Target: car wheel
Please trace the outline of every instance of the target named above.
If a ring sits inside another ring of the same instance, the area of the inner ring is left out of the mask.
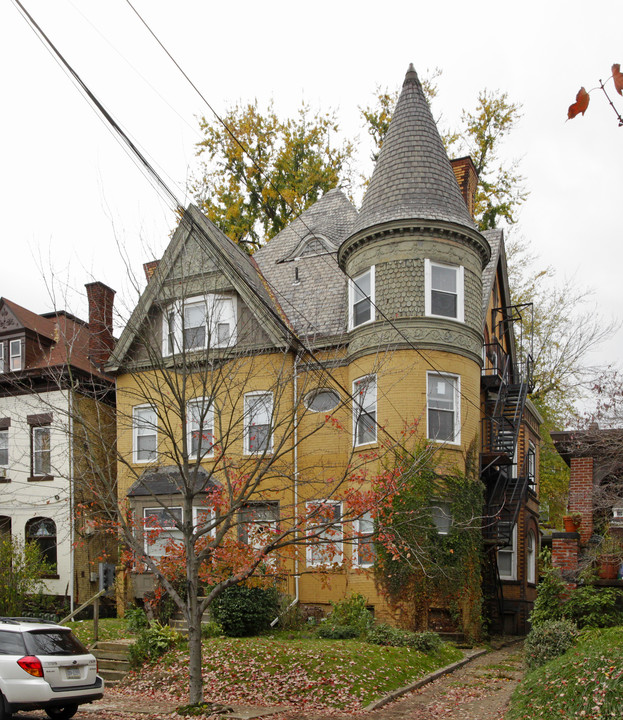
[[[78,705],[68,705],[63,707],[56,707],[50,708],[45,711],[49,718],[53,720],[68,720],[73,717],[76,713],[78,709]]]
[[[11,720],[12,714],[7,712],[5,708],[6,708],[4,696],[0,692],[0,720]]]

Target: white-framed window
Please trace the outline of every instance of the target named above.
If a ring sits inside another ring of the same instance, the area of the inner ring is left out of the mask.
[[[187,404],[187,445],[190,458],[204,458],[213,456],[214,430],[214,414],[211,399],[203,397],[190,400]]]
[[[37,477],[51,475],[51,430],[50,426],[35,426],[31,428],[32,438],[32,474]]]
[[[529,442],[529,447],[527,457],[527,473],[528,481],[529,485],[534,486],[536,482],[536,452],[534,444],[531,442]]]
[[[240,531],[239,533],[241,541],[247,544],[255,550],[260,550],[270,543],[278,529],[279,519],[279,505],[275,502],[257,502],[245,505],[240,511]]]
[[[144,509],[144,520],[143,524],[144,546],[146,554],[153,558],[160,558],[166,555],[171,544],[183,542],[183,532],[179,527],[183,520],[183,509],[179,507],[153,507]]]
[[[209,294],[190,298],[175,303],[164,309],[163,314],[162,341],[162,354],[166,356],[188,350],[196,350],[228,347],[236,343],[236,305],[234,296]]]
[[[9,463],[9,429],[0,429],[0,467],[7,467]]]
[[[245,394],[244,399],[244,448],[245,454],[256,454],[272,451],[272,433],[271,426],[273,410],[273,392],[254,392]]]
[[[357,446],[376,442],[377,438],[377,379],[375,374],[356,379],[353,383],[353,429],[354,445]]]
[[[497,555],[499,575],[501,579],[508,580],[517,580],[517,555],[516,551],[517,545],[517,525],[515,524],[510,535],[510,539],[509,544],[498,549]],[[508,533],[508,527],[509,523],[499,522],[499,532],[505,535]]]
[[[202,506],[203,507],[193,506],[192,509],[193,527],[196,531],[205,528],[209,528],[206,534],[207,538],[213,538],[216,532],[216,528],[214,522],[216,516],[213,508]]]
[[[5,344],[4,342],[0,342],[0,373],[4,373],[5,371]]]
[[[366,512],[355,523],[356,534],[353,552],[353,563],[359,567],[370,567],[374,565],[376,554],[373,537],[374,535],[374,521],[370,512]]]
[[[536,536],[533,530],[531,530],[527,533],[526,542],[526,578],[528,583],[536,584],[536,563],[537,559],[536,544]]]
[[[308,517],[309,517],[307,549],[307,566],[325,566],[343,562],[343,543],[342,508],[341,502],[329,500],[322,501],[311,501],[306,503]]]
[[[458,376],[442,374],[435,372],[427,372],[427,438],[434,440],[456,444],[460,444],[460,380]]]
[[[452,525],[451,502],[434,500],[431,509],[431,516],[439,535],[447,535],[450,531]]]
[[[133,451],[135,463],[150,462],[157,459],[158,429],[157,431],[158,418],[156,410],[153,406],[148,405],[133,406]]]
[[[358,275],[349,281],[349,329],[371,322],[375,319],[374,315],[375,291],[375,266],[371,266],[368,270]]]
[[[22,343],[19,339],[17,340],[11,340],[9,344],[10,345],[10,349],[9,353],[10,357],[10,371],[17,371],[22,369]]]
[[[321,388],[308,393],[305,397],[304,401],[306,408],[312,412],[329,412],[335,408],[340,402],[340,396],[338,392],[329,388]]]
[[[464,322],[464,267],[439,263],[426,259],[425,264],[425,314],[429,316],[449,318]]]

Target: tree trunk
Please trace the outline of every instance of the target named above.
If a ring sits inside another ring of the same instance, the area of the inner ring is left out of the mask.
[[[193,562],[194,558],[190,558],[187,564],[188,591],[187,604],[187,616],[189,651],[189,700],[191,704],[203,702],[202,654],[201,629],[201,617],[198,599],[198,576],[196,562]]]

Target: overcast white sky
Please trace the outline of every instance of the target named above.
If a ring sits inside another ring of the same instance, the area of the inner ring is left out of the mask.
[[[567,108],[581,85],[590,90],[609,75],[612,62],[623,63],[622,2],[560,0],[516,2],[447,0],[442,3],[351,0],[300,3],[273,0],[217,3],[194,0],[133,0],[136,7],[219,113],[238,100],[273,101],[281,114],[294,112],[303,99],[315,107],[336,110],[345,133],[360,136],[364,161],[368,153],[358,107],[370,104],[376,85],[399,87],[410,61],[422,75],[437,66],[443,71],[433,111],[451,125],[459,120],[461,108],[472,108],[480,89],[502,89],[523,106],[523,119],[505,147],[506,157],[522,157],[521,169],[531,194],[520,215],[519,231],[530,240],[543,265],[555,265],[559,282],[574,282],[593,289],[596,307],[605,317],[623,319],[621,203],[623,187],[623,132],[601,92],[593,92],[587,115],[565,123]],[[0,267],[0,294],[39,313],[52,308],[49,280],[52,272],[75,289],[66,300],[58,297],[56,304],[86,318],[83,284],[97,278],[117,289],[119,297],[135,302],[118,246],[123,246],[133,271],[142,276],[141,263],[161,254],[175,222],[170,210],[25,22],[11,0],[0,3],[0,53],[4,102],[0,116],[1,203],[4,261]],[[23,0],[24,5],[111,113],[146,152],[184,202],[184,188],[196,165],[197,115],[210,113],[123,0]],[[622,364],[623,334],[621,330],[599,350],[598,361]]]

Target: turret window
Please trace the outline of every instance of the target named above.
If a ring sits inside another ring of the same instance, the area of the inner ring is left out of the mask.
[[[446,265],[425,259],[425,311],[427,316],[444,317],[461,321],[464,321],[464,270],[463,266]]]
[[[456,376],[441,374],[437,372],[428,372],[427,377],[427,401],[428,439],[452,443],[460,443],[459,383],[460,379]]]
[[[371,268],[353,278],[349,282],[349,328],[351,329],[374,320],[374,315],[375,269],[373,265]]]
[[[353,384],[353,423],[354,445],[356,446],[376,442],[377,438],[377,426],[376,422],[377,410],[377,392],[376,375],[371,375],[358,379]]]

